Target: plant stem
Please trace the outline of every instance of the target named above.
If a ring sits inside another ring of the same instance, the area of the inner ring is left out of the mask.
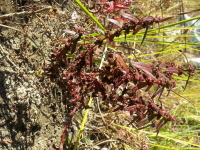
[[[90,94],[90,99],[88,103],[88,106],[89,108],[86,109],[82,122],[80,128],[76,142],[74,146],[73,150],[77,150],[77,146],[78,147],[81,136],[84,129],[85,124],[87,120],[87,117],[89,113],[89,111],[92,101],[92,97]]]
[[[74,0],[80,7],[92,20],[104,31],[106,31],[106,30],[100,22],[94,17],[82,3],[78,0]]]

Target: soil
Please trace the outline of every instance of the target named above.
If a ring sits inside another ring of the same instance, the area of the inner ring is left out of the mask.
[[[62,102],[62,93],[57,86],[45,78],[38,75],[38,72],[48,63],[47,59],[52,49],[60,46],[58,40],[59,38],[63,37],[63,30],[75,25],[75,20],[70,19],[73,12],[78,12],[78,10],[72,1],[58,1],[18,0],[0,0],[0,11],[0,139],[0,149],[19,150],[31,149],[32,150],[55,149],[59,148],[59,144],[63,130],[63,126],[65,122],[65,107]],[[38,11],[40,13],[31,13]]]

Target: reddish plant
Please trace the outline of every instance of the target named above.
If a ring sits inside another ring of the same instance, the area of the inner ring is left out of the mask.
[[[94,43],[78,44],[84,34],[83,29],[76,29],[75,32],[77,36],[68,38],[66,44],[59,49],[53,50],[50,61],[52,63],[44,68],[45,72],[52,80],[57,82],[58,84],[66,94],[68,113],[68,120],[66,123],[62,137],[61,144],[61,150],[63,146],[67,128],[68,128],[72,118],[76,112],[87,107],[87,103],[90,95],[94,98],[99,97],[101,101],[108,106],[112,106],[112,112],[121,110],[130,112],[131,115],[134,114],[130,123],[134,122],[138,128],[145,128],[150,122],[151,125],[156,127],[156,131],[159,132],[160,128],[169,121],[175,121],[175,118],[170,115],[167,110],[164,109],[160,99],[163,94],[165,89],[170,93],[176,85],[172,75],[181,75],[185,72],[188,72],[192,76],[194,72],[194,68],[188,65],[188,70],[169,62],[157,62],[150,64],[136,61],[128,64],[131,60],[125,59],[124,53],[109,51],[106,60],[100,70],[98,67],[98,63],[96,60],[101,60],[100,54],[104,47],[102,43],[107,38],[108,43],[113,42],[114,38],[119,36],[122,34],[127,34],[131,32],[134,34],[143,28],[147,28],[154,23],[158,23],[166,20],[170,18],[162,19],[158,17],[153,17],[149,16],[141,19],[137,18],[130,14],[123,13],[117,18],[108,20],[119,26],[111,28],[113,32],[106,31],[103,38],[98,37]],[[141,90],[147,93],[149,97],[139,94]],[[114,1],[115,6],[122,3],[122,1]],[[159,103],[154,100],[157,96]],[[122,21],[124,25],[122,25],[117,21]],[[109,7],[108,12],[112,10]],[[108,3],[106,0],[102,2]]]
[[[130,7],[126,7],[131,4],[131,1],[129,0],[107,0],[109,1],[105,0],[100,0],[108,6],[108,7],[106,11],[104,12],[106,13],[110,13],[111,11],[115,11],[115,9],[127,9]]]

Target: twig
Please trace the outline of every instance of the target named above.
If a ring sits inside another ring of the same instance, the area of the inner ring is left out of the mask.
[[[46,25],[44,21],[36,14],[34,14],[42,24],[46,30],[47,33],[51,31],[50,30]],[[50,37],[50,38],[53,43],[53,40],[51,36]]]
[[[91,148],[95,148],[94,147],[104,143],[111,142],[116,142],[118,140],[110,140],[112,139],[108,140],[101,141],[93,145]]]
[[[13,65],[18,71],[19,69],[19,67],[8,57],[9,53],[3,48],[1,44],[0,43],[1,53],[2,53],[6,56],[5,57],[9,63]]]
[[[106,44],[103,54],[103,58],[102,56],[101,62],[99,68],[100,70],[102,68],[103,64],[104,60],[105,62],[105,58],[108,48]],[[99,99],[97,96],[97,106],[102,119],[105,125],[107,125],[105,120],[102,114],[99,104]]]
[[[1,140],[0,143],[2,143],[8,145],[10,143],[14,143],[10,140]]]
[[[35,11],[27,11],[19,12],[11,13],[3,15],[0,16],[0,19],[5,19],[9,17],[22,16],[26,16],[38,13],[42,13],[43,12],[48,11],[53,8],[51,7],[53,6],[49,6]]]
[[[27,35],[27,33],[26,33],[21,30],[17,29],[13,27],[8,26],[6,25],[0,24],[1,27],[9,28],[10,29],[15,30],[23,34],[29,39],[38,47],[39,47],[32,38]]]

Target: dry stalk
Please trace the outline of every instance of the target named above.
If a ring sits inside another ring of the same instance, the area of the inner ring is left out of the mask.
[[[49,6],[35,11],[27,11],[19,12],[11,13],[3,15],[0,16],[0,19],[5,19],[9,17],[24,16],[26,16],[34,14],[46,12],[51,10],[52,8],[52,6]]]

